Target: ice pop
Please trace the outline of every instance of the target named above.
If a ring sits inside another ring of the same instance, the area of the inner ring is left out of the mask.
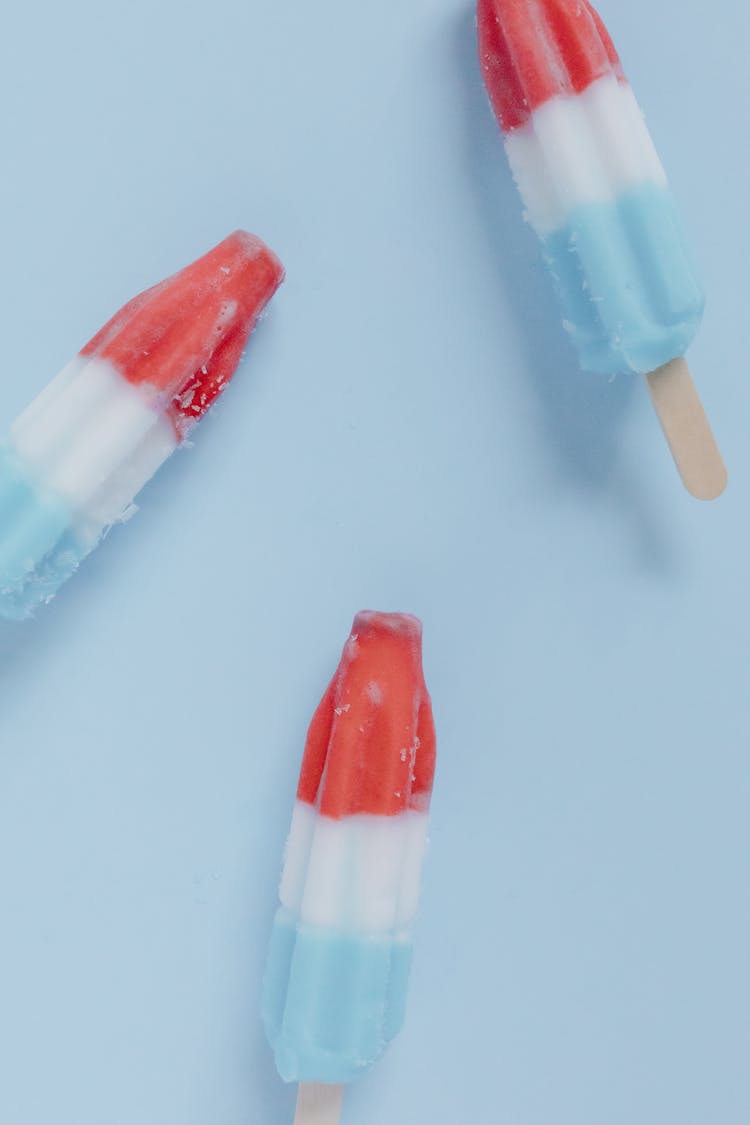
[[[588,0],[478,0],[479,54],[486,87],[504,135],[507,155],[531,225],[537,233],[563,309],[565,329],[570,333],[584,369],[605,374],[632,372],[646,375],[656,409],[685,484],[695,495],[711,499],[723,490],[727,475],[683,356],[699,328],[705,300],[664,171],[609,34]]]
[[[338,668],[314,716],[308,734],[281,881],[280,906],[274,922],[264,983],[263,1022],[282,1079],[301,1084],[296,1123],[335,1122],[340,1104],[340,1086],[365,1073],[397,1033],[403,1021],[435,759],[433,716],[421,666],[421,623],[405,614],[358,613]]]
[[[0,449],[0,616],[22,619],[50,598],[97,544],[109,526],[131,514],[135,497],[231,380],[255,321],[284,276],[279,260],[256,236],[238,230],[200,259],[126,304],[20,415]]]

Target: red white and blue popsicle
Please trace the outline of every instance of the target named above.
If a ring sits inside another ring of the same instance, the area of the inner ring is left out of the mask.
[[[310,1099],[341,1099],[336,1088],[359,1077],[375,1062],[403,1023],[435,760],[435,735],[430,701],[421,668],[421,622],[406,614],[365,612],[357,614],[337,671],[313,717],[307,739],[280,887],[280,906],[273,927],[264,986],[263,1021],[283,1080],[301,1083],[298,1122],[307,1121]]]
[[[700,325],[705,300],[666,175],[604,22],[587,0],[478,0],[479,55],[486,86],[504,136],[507,155],[530,221],[538,235],[563,311],[564,323],[577,349],[583,369],[606,374],[632,372],[647,375],[654,403],[687,488],[704,499],[719,495],[726,482],[726,473],[683,357]]]
[[[274,254],[255,236],[239,230],[191,265],[136,297],[122,308],[41,393],[12,426],[8,440],[0,447],[0,615],[21,619],[51,597],[99,541],[106,528],[132,512],[134,498],[229,383],[258,316],[283,279],[283,268]]]

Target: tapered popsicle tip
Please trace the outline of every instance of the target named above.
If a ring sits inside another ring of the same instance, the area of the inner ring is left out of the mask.
[[[364,611],[357,614],[336,671],[309,727],[298,790],[298,799],[319,809],[321,814],[335,818],[362,813],[390,816],[412,809],[425,812],[429,805],[435,765],[435,736],[431,705],[422,670],[422,623],[411,614]]]
[[[199,312],[205,317],[211,314],[216,300],[226,316],[252,326],[284,279],[284,268],[278,256],[256,235],[239,228],[200,257],[149,292],[185,298],[197,297],[200,304]]]
[[[478,0],[477,13],[480,64],[489,96],[501,127],[506,133],[525,125],[533,111],[554,97],[577,95],[602,76],[612,73],[621,81],[625,80],[620,61],[611,39],[602,21],[588,0]]]
[[[406,613],[363,610],[356,614],[352,628],[352,635],[390,635],[407,639],[413,643],[421,646],[422,634],[422,623],[416,616]]]
[[[232,233],[212,250],[176,276],[178,283],[183,274],[195,275],[195,281],[188,277],[187,284],[200,284],[205,277],[208,293],[213,289],[214,301],[208,294],[204,306],[210,312],[216,301],[220,301],[218,315],[209,333],[209,348],[213,346],[209,359],[194,370],[179,392],[175,393],[170,409],[178,433],[183,437],[211,406],[233,376],[249,336],[262,312],[284,279],[285,273],[280,259],[259,237],[240,228]]]
[[[277,255],[256,235],[243,229],[238,229],[230,234],[201,260],[206,261],[214,256],[218,259],[228,257],[235,259],[240,267],[240,283],[252,281],[253,289],[262,295],[266,286],[268,290],[264,303],[271,297],[284,279],[285,273],[283,265]]]
[[[158,409],[170,415],[180,439],[206,411],[232,378],[256,321],[284,278],[284,269],[278,257],[258,236],[239,229],[190,264],[131,300],[82,348],[81,355],[108,362]]]

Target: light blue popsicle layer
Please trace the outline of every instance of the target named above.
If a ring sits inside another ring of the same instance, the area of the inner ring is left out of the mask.
[[[566,326],[576,344],[583,369],[606,374],[625,372],[646,373],[685,353],[700,325],[705,300],[702,287],[690,257],[682,225],[670,190],[653,185],[642,185],[621,195],[615,202],[586,204],[573,210],[564,228],[542,238],[544,254],[562,304]]]
[[[350,1082],[363,1074],[378,1058],[403,1025],[413,945],[408,941],[395,940],[389,935],[361,936],[297,924],[294,916],[282,907],[277,914],[272,932],[263,990],[262,1014],[266,1035],[274,1051],[279,1074],[287,1082],[314,1081],[333,1084]]]
[[[0,616],[12,619],[24,618],[49,599],[74,571],[90,549],[80,542],[73,531],[71,513],[62,501],[41,489],[31,480],[14,454],[6,447],[0,445]]]

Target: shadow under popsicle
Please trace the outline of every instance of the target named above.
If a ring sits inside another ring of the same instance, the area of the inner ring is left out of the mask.
[[[33,635],[36,631],[37,622],[19,622],[0,619],[0,678],[4,675],[7,669],[24,648],[33,640]]]
[[[663,519],[649,504],[644,477],[639,478],[638,467],[621,465],[619,433],[636,394],[643,392],[637,380],[626,375],[614,379],[581,371],[575,351],[562,326],[560,310],[533,229],[521,218],[522,204],[503,151],[501,133],[492,113],[478,63],[476,22],[473,8],[462,15],[455,31],[455,57],[459,91],[465,106],[464,126],[457,150],[465,155],[468,177],[483,223],[484,245],[492,258],[499,289],[498,299],[511,307],[525,361],[522,375],[526,385],[532,388],[545,451],[550,451],[558,469],[575,489],[607,493],[636,525],[639,550],[648,566],[661,570],[672,563],[673,552],[665,539]],[[504,377],[498,356],[498,378]]]

